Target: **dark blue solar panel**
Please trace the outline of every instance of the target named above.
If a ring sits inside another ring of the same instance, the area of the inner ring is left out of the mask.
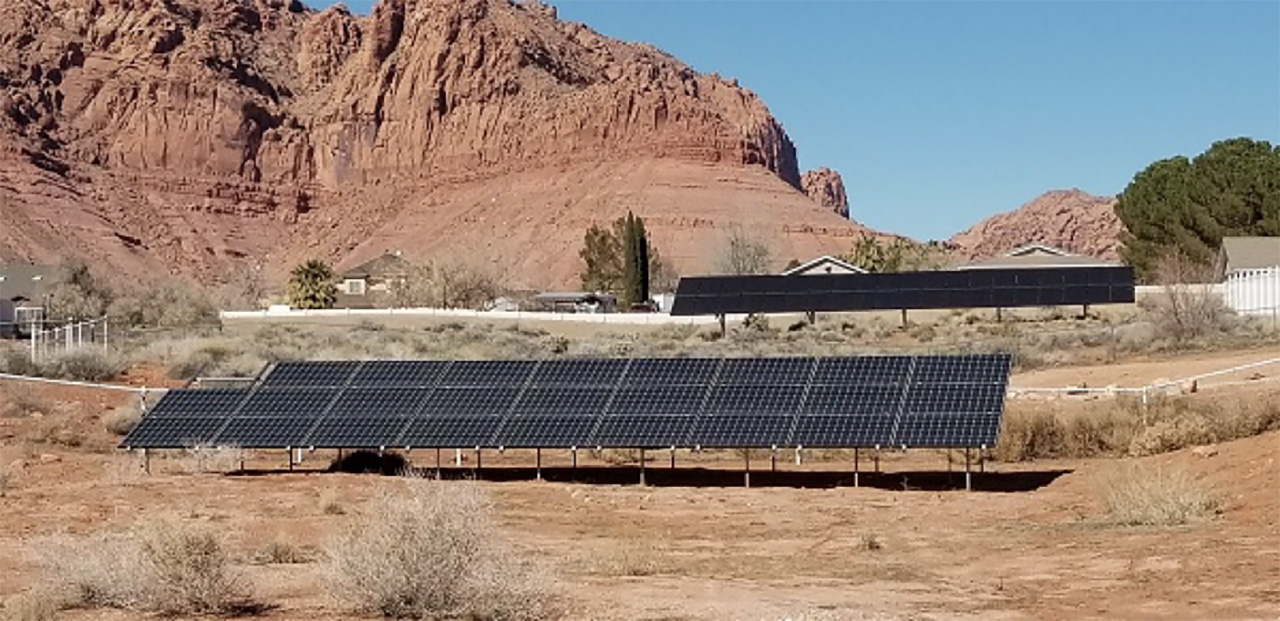
[[[274,366],[263,382],[263,386],[272,387],[309,387],[314,388],[343,386],[359,364],[359,361],[307,361],[305,362],[281,362]]]
[[[536,361],[512,361],[467,360],[454,362],[443,372],[438,385],[448,387],[483,386],[500,386],[513,387],[522,385],[528,380],[536,365]]]
[[[871,414],[896,414],[902,403],[905,390],[902,386],[894,385],[816,385],[811,386],[800,409],[803,414],[830,416],[857,416]]]
[[[429,397],[431,391],[427,389],[399,388],[347,388],[329,409],[329,417],[353,417],[366,418],[389,417],[412,417],[418,414],[424,401]]]
[[[589,445],[602,447],[645,448],[654,448],[676,446],[687,446],[686,442],[688,431],[694,419],[684,416],[619,415],[606,417],[601,421],[599,429]]]
[[[502,418],[489,416],[453,416],[441,418],[423,418],[411,419],[397,445],[419,448],[468,448],[477,446],[487,448],[496,446],[491,441],[502,422]]]
[[[746,385],[720,386],[713,386],[703,415],[714,416],[741,414],[789,416],[796,413],[805,390],[803,386],[780,386]]]
[[[509,418],[496,436],[494,442],[497,446],[534,448],[538,447],[565,448],[588,445],[597,422],[598,417],[578,416],[522,416]]]
[[[410,419],[402,417],[360,417],[332,417],[320,420],[303,444],[309,447],[336,448],[378,448],[403,446],[399,443],[402,434]]]
[[[303,447],[307,437],[308,432],[317,421],[311,418],[266,417],[253,417],[249,418],[231,418],[214,439],[214,444],[221,446],[253,448]]]
[[[891,414],[846,416],[814,415],[801,416],[796,421],[795,431],[788,444],[805,447],[850,448],[888,446],[895,417]]]
[[[849,358],[818,358],[813,380],[813,384],[866,385],[889,384],[901,384],[905,382],[907,370],[913,358],[906,356],[868,356]]]
[[[354,387],[399,387],[403,388],[418,387],[430,387],[434,385],[450,362],[434,360],[394,360],[390,361],[367,361],[353,374],[350,385]]]
[[[609,407],[609,416],[692,416],[701,412],[709,387],[705,386],[647,386],[645,387],[624,387],[617,390]]]
[[[808,383],[814,366],[814,358],[744,358],[742,359],[726,359],[715,382],[719,384],[750,385],[804,385]]]
[[[505,416],[519,392],[520,388],[502,387],[491,388],[477,387],[469,388],[436,388],[422,405],[421,416],[440,417],[463,416],[488,416],[498,418]]]
[[[122,442],[122,446],[132,448],[182,448],[211,445],[218,431],[227,420],[221,417],[180,416],[176,417],[158,418],[147,415],[143,417],[138,424]]]
[[[319,417],[339,393],[339,389],[275,388],[262,388],[251,394],[238,411],[237,417],[290,418]]]
[[[510,411],[515,416],[537,415],[550,416],[600,416],[604,411],[613,389],[551,388],[526,388],[519,397]]]
[[[174,389],[168,391],[146,415],[154,418],[175,417],[224,417],[232,415],[240,404],[249,393],[248,389],[203,389],[199,390],[181,389]]]
[[[681,385],[703,385],[711,383],[721,363],[721,359],[703,358],[653,358],[653,359],[633,359],[623,380],[624,385],[641,387]]]
[[[556,360],[544,360],[538,365],[530,384],[537,387],[610,387],[615,386],[631,361],[627,359],[560,359]]]
[[[783,446],[789,437],[794,417],[782,416],[705,416],[695,420],[687,441],[688,445],[719,448],[737,448]]]

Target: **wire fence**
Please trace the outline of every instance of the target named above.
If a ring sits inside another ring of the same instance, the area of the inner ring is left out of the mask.
[[[106,351],[110,346],[110,330],[108,317],[72,322],[50,328],[31,326],[27,338],[31,363],[37,363],[52,356],[83,350],[87,348],[96,348]]]

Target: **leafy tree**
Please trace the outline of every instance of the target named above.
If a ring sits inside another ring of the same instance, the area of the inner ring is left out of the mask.
[[[870,272],[898,272],[927,270],[940,268],[944,262],[944,251],[935,240],[922,244],[901,238],[895,238],[886,243],[864,232],[849,251],[843,258],[850,263]]]
[[[768,246],[763,240],[749,234],[738,224],[731,226],[722,243],[719,255],[716,260],[716,268],[720,273],[734,275],[756,275],[769,273],[769,267],[771,259],[771,252]]]
[[[1114,210],[1126,227],[1123,256],[1145,283],[1155,281],[1161,258],[1175,252],[1193,263],[1210,264],[1221,243],[1221,237],[1247,235],[1280,236],[1280,147],[1246,137],[1215,142],[1208,150],[1190,160],[1181,156],[1159,160],[1138,173],[1119,196]]]
[[[606,229],[593,224],[584,234],[584,245],[579,254],[583,262],[580,278],[582,290],[606,292],[618,295],[625,306],[633,302],[642,302],[648,299],[650,289],[672,290],[677,278],[671,265],[664,261],[658,250],[649,240],[641,217],[629,214],[614,221],[611,228]]]
[[[114,297],[111,288],[94,274],[83,260],[71,259],[60,265],[56,279],[48,291],[47,310],[49,319],[65,321],[90,319],[100,317],[105,314]]]
[[[288,285],[288,295],[291,305],[296,308],[307,309],[323,309],[332,308],[336,301],[335,276],[330,266],[322,260],[312,259],[295,267],[292,271]]]

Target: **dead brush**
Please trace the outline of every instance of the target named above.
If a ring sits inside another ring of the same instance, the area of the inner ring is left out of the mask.
[[[612,577],[639,577],[655,575],[662,572],[662,565],[659,560],[661,555],[656,546],[651,543],[639,541],[629,541],[606,554],[593,558],[591,572],[600,575]]]
[[[328,549],[328,571],[335,595],[343,602],[359,610],[396,618],[449,618],[542,619],[557,616],[557,601],[546,578],[501,538],[491,520],[492,508],[488,498],[474,483],[446,483],[408,477],[393,487],[385,488],[365,506],[361,516]]]
[[[129,403],[113,409],[106,414],[103,419],[104,425],[108,432],[118,436],[125,436],[136,426],[141,416],[141,405],[139,400],[135,400]]]
[[[29,417],[35,414],[47,414],[53,411],[53,404],[40,396],[28,385],[15,383],[0,384],[0,417],[9,418]]]
[[[1103,506],[1110,520],[1121,525],[1175,526],[1209,519],[1220,512],[1220,502],[1185,470],[1169,466],[1163,467],[1125,465],[1103,475],[1098,485],[1098,492]]]
[[[49,591],[58,594],[62,608],[109,607],[168,614],[201,614],[234,612],[245,608],[247,591],[243,577],[234,566],[220,538],[212,532],[186,523],[159,521],[141,526],[128,533],[102,535],[78,539],[60,536],[45,541],[37,548],[46,571]]]
[[[280,534],[257,550],[253,556],[253,561],[259,564],[303,564],[312,562],[315,557],[315,550],[307,546],[299,546]]]

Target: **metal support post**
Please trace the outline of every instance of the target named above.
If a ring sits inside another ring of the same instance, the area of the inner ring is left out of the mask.
[[[288,470],[293,472],[294,466],[293,455],[294,455],[292,447],[286,447],[286,449],[288,460]]]
[[[979,448],[979,469],[980,473],[985,473],[986,450],[985,446]]]
[[[806,311],[805,314],[808,324],[812,326],[816,324],[816,311]]]
[[[150,464],[150,455],[147,448],[142,448],[141,450],[143,461],[144,471],[147,475],[151,473]]]
[[[441,449],[437,447],[436,452],[436,479],[439,480],[442,478],[441,459]]]
[[[727,336],[726,318],[726,314],[718,314],[719,323],[720,327],[721,337]]]
[[[901,322],[904,329],[908,326],[908,322],[907,309],[901,309]]]
[[[462,467],[462,450],[458,447],[455,451],[455,467]]]
[[[946,450],[948,469],[949,476],[952,471],[953,465],[952,453],[952,449],[948,448],[944,450]]]
[[[342,448],[338,448],[337,451],[337,457],[339,462],[343,461],[343,457],[344,453]]]
[[[478,479],[478,474],[481,464],[481,450],[478,445],[475,449],[475,459],[472,470],[473,475],[473,479]]]
[[[970,458],[970,449],[966,447],[965,452],[965,481],[966,491],[971,491],[972,488],[971,483]]]
[[[797,446],[795,453],[795,462],[797,466],[802,465],[802,447]]]
[[[744,449],[745,470],[744,471],[744,487],[750,488],[750,449]]]
[[[777,447],[773,445],[771,452],[771,472],[776,473],[777,465]]]
[[[996,311],[996,316],[997,322],[1002,322],[1002,308],[997,306]]]
[[[536,459],[536,479],[540,481],[542,480],[541,469],[541,448],[535,449]]]
[[[641,486],[646,486],[645,458],[645,449],[641,448],[639,452],[640,468],[640,476],[639,481]]]
[[[875,447],[874,458],[875,472],[877,475],[880,474],[880,449],[878,445]]]
[[[854,487],[859,487],[859,449],[854,447]]]
[[[675,468],[675,455],[676,449],[673,445],[670,449],[670,468],[673,469]]]

